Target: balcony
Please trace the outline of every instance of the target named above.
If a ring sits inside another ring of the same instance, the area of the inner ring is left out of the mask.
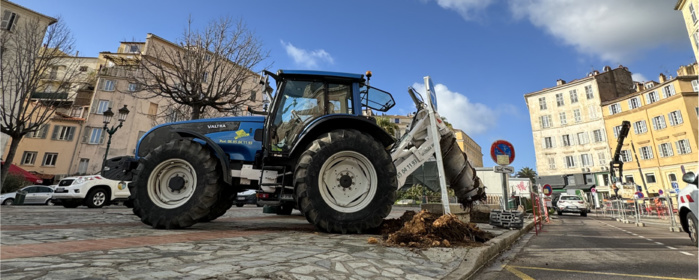
[[[64,93],[46,92],[34,92],[30,94],[30,99],[51,100],[64,101],[68,101],[68,93]]]

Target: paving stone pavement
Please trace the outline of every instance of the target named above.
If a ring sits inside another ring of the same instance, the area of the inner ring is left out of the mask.
[[[78,208],[68,209],[58,206],[2,206],[0,210],[0,278],[5,280],[16,279],[430,279],[463,279],[529,229],[511,230],[495,228],[485,224],[478,225],[499,237],[482,246],[473,248],[433,248],[425,250],[385,246],[367,243],[368,238],[380,236],[368,234],[329,234],[316,231],[297,210],[290,217],[262,213],[262,209],[254,206],[234,207],[219,219],[181,230],[157,230],[141,223],[131,210],[122,206],[110,206],[99,209]],[[397,218],[407,210],[420,210],[416,208],[395,206],[389,218]]]

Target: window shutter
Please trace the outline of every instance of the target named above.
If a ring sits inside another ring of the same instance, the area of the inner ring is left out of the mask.
[[[92,128],[88,126],[86,126],[83,134],[81,142],[83,143],[87,143],[89,139],[89,138]]]
[[[59,125],[55,125],[54,128],[51,139],[53,140],[57,140],[57,136],[59,129],[60,131],[61,126]]]
[[[45,139],[47,135],[50,125],[46,124],[45,124],[41,126],[40,137],[41,139]]]
[[[99,143],[102,144],[104,143],[105,136],[105,132],[103,129],[100,133],[100,136]]]
[[[72,141],[74,136],[75,131],[75,127],[68,127],[68,135],[66,140],[68,141]]]
[[[108,103],[108,108],[113,108],[113,102],[110,100]]]
[[[7,29],[7,28],[9,25],[9,21],[11,17],[12,13],[11,11],[7,10],[5,10],[3,14],[2,21],[0,27],[3,29]]]
[[[99,80],[98,89],[103,90],[104,90],[104,79],[101,79]]]
[[[14,21],[9,23],[13,25],[11,25],[11,31],[14,32],[19,21],[18,21],[20,17],[20,15],[19,14],[15,14]]]

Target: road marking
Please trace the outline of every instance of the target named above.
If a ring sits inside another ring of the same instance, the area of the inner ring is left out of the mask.
[[[663,243],[659,242],[655,242],[655,244],[663,246],[661,245],[665,245]]]
[[[511,266],[507,265],[504,268],[515,275],[521,279],[526,280],[533,280],[535,279],[531,277],[518,270]]]
[[[645,239],[652,242],[653,240],[649,238]]]
[[[662,276],[643,275],[635,274],[612,273],[606,272],[602,272],[582,271],[578,270],[558,269],[547,268],[537,267],[513,266],[507,266],[510,267],[524,269],[540,270],[549,271],[554,271],[576,273],[591,274],[602,275],[606,275],[619,276],[639,278],[661,279],[682,280],[695,280],[691,278],[681,278]]]
[[[687,252],[681,251],[680,252],[680,253],[691,256],[693,256],[693,254]]]
[[[668,248],[673,250],[677,250],[678,249],[670,246],[665,246]]]
[[[637,237],[642,238],[646,238],[644,236],[640,236],[640,235]]]

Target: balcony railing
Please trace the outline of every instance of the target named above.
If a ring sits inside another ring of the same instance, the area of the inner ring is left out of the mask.
[[[32,92],[30,96],[31,99],[54,100],[61,101],[67,101],[68,97],[68,93],[45,92]]]

